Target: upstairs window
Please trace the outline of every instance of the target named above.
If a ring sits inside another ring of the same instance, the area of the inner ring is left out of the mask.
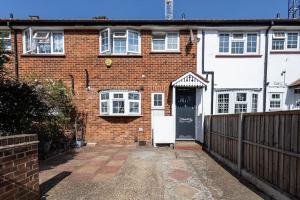
[[[172,32],[164,33],[154,32],[152,36],[152,51],[179,51],[179,33],[177,32]]]
[[[258,53],[257,49],[258,43],[258,34],[256,33],[223,33],[219,34],[219,53],[232,54],[249,54]]]
[[[274,32],[272,36],[272,50],[276,51],[293,50],[299,50],[299,33],[297,32],[280,32],[276,31],[278,32]]]
[[[1,44],[5,51],[6,50],[11,50],[11,35],[9,31],[0,31],[0,46]]]
[[[36,30],[28,29],[23,32],[23,50],[24,54],[64,54],[64,33],[61,31],[52,31]]]
[[[141,49],[140,34],[139,32],[131,30],[122,30],[114,31],[108,28],[100,32],[100,54],[110,54],[123,55],[140,54]]]
[[[100,115],[103,116],[136,116],[141,114],[141,96],[139,92],[135,91],[102,91],[104,92],[100,92]]]

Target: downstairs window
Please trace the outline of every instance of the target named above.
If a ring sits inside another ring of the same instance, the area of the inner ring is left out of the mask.
[[[103,116],[134,116],[141,115],[141,96],[139,92],[135,91],[118,91],[112,90],[114,91],[103,91],[99,93],[100,99],[100,115]]]

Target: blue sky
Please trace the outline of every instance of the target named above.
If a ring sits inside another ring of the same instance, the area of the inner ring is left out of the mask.
[[[83,18],[91,18],[94,16],[100,16],[104,15],[111,19],[164,19],[164,0],[0,0],[0,18],[8,18],[10,13],[14,13],[15,18],[25,18],[29,15],[38,15],[44,19]],[[282,18],[287,17],[287,4],[288,0],[174,0],[174,16],[177,20],[181,18],[182,13],[185,13],[187,19],[200,18],[224,18],[228,19],[233,18],[274,18],[279,11]]]

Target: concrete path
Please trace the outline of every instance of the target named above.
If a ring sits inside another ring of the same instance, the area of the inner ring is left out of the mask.
[[[263,199],[257,194],[243,184],[220,166],[203,151],[176,151],[165,148],[139,148],[137,149],[133,146],[110,145],[108,146],[97,146],[94,148],[83,148],[77,153],[60,156],[46,162],[41,163],[40,170],[40,177],[41,191],[44,195],[44,199],[72,199],[76,200],[85,199],[152,199],[156,200],[163,199],[203,199],[207,200],[212,199],[248,199],[246,200]]]

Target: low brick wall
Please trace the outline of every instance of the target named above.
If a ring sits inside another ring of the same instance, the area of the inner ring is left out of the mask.
[[[0,199],[3,200],[10,199],[17,200],[21,200],[31,199],[29,200],[39,199],[39,178],[38,155],[38,139],[37,135],[19,135],[15,136],[0,137]]]

